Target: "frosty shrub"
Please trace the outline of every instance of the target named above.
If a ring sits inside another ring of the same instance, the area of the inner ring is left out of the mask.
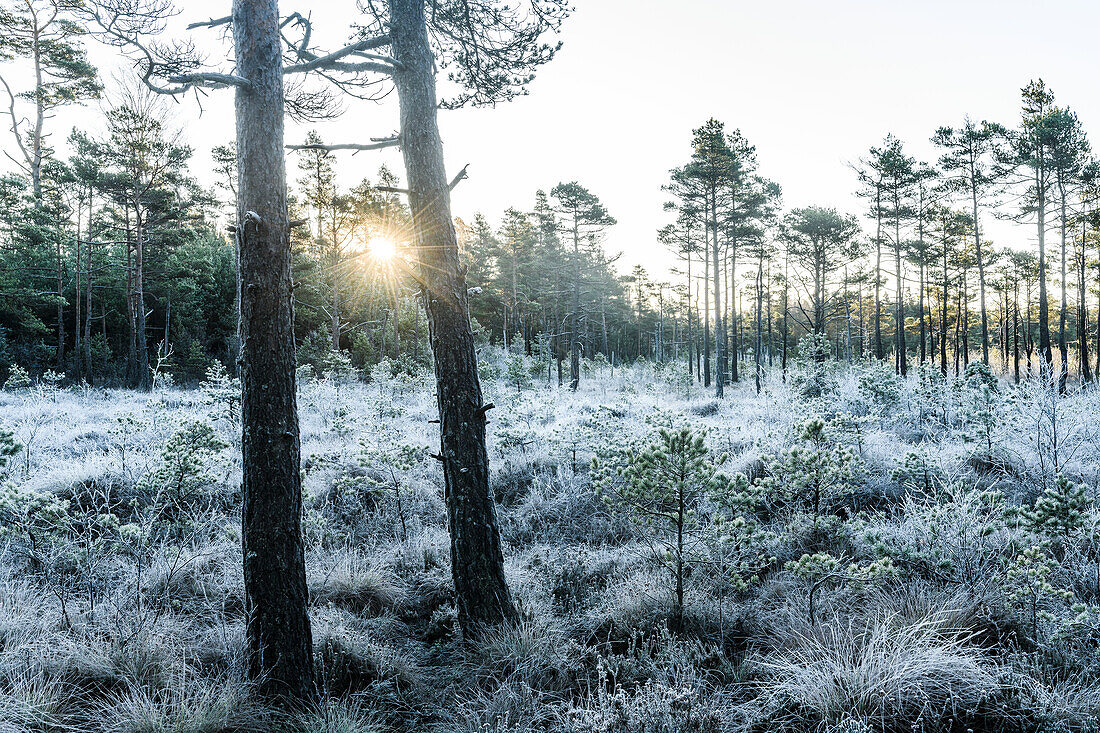
[[[902,524],[886,533],[883,526],[866,531],[865,538],[878,554],[888,554],[923,575],[959,583],[966,587],[996,575],[1001,570],[1003,553],[1010,551],[1011,541],[1006,521],[1007,509],[1004,494],[996,491],[982,491],[960,482],[939,487],[931,497],[915,494],[908,495],[902,505]]]
[[[808,334],[798,342],[796,364],[798,369],[792,381],[801,396],[808,398],[819,398],[835,390],[837,385],[832,373],[831,357],[832,351],[831,343],[824,334]]]
[[[1032,640],[1041,641],[1041,622],[1051,622],[1055,621],[1054,609],[1067,610],[1073,598],[1072,591],[1058,587],[1052,582],[1051,574],[1056,567],[1055,561],[1040,546],[1032,545],[1019,554],[1008,568],[1002,578],[1002,584],[1009,603],[1022,611],[1030,629]]]
[[[895,469],[891,473],[891,479],[896,482],[908,493],[917,496],[930,497],[934,495],[938,489],[946,485],[947,478],[944,472],[937,463],[933,461],[927,451],[923,450],[908,451]]]
[[[199,386],[205,403],[213,408],[214,418],[226,420],[229,424],[236,425],[240,418],[241,386],[239,379],[230,377],[223,363],[215,358],[210,364],[206,371],[205,378]]]
[[[923,426],[928,422],[935,421],[944,426],[948,425],[950,421],[950,401],[947,396],[949,392],[946,378],[935,364],[928,362],[917,366],[916,374],[914,406],[917,414],[918,425]]]
[[[28,372],[16,363],[9,368],[9,375],[3,386],[4,391],[13,392],[25,389],[29,389],[32,385],[32,381]]]
[[[786,563],[784,569],[807,582],[808,619],[812,625],[816,623],[816,595],[824,586],[834,583],[844,583],[860,585],[876,582],[894,575],[897,572],[891,557],[885,557],[863,566],[856,563],[849,563],[846,567],[842,560],[827,553],[816,553],[812,555],[806,553],[797,560]]]
[[[968,427],[973,431],[973,435],[966,435],[964,439],[977,440],[984,446],[985,455],[991,457],[994,451],[994,442],[995,434],[1001,420],[1001,409],[1002,401],[999,394],[997,380],[987,365],[981,362],[971,362],[966,369],[964,380],[964,414]]]
[[[0,486],[0,532],[9,536],[15,536],[25,540],[32,554],[47,543],[51,535],[64,533],[68,527],[69,517],[69,502],[50,493],[38,491],[9,482]]]
[[[160,450],[158,463],[140,481],[141,486],[151,498],[151,508],[156,518],[172,524],[193,519],[201,511],[222,503],[215,486],[221,455],[228,446],[207,422],[187,419],[172,435]]]
[[[11,458],[18,454],[22,447],[16,440],[13,432],[0,426],[0,476],[3,475]]]
[[[813,515],[813,528],[817,531],[822,514],[852,492],[854,482],[862,470],[862,462],[847,448],[833,444],[828,438],[825,421],[820,418],[812,418],[795,426],[798,443],[778,456],[765,458],[768,476],[761,481],[773,503],[807,509]]]
[[[518,393],[522,393],[526,389],[530,389],[533,385],[531,370],[528,366],[524,357],[522,354],[509,354],[503,379],[510,387],[514,387]]]
[[[641,450],[630,449],[614,463],[604,463],[599,456],[593,460],[593,480],[598,491],[612,510],[626,513],[659,550],[657,560],[667,568],[674,583],[675,602],[673,622],[676,628],[682,627],[686,569],[700,554],[701,521],[697,508],[706,497],[729,490],[730,480],[716,470],[719,462],[714,459],[705,443],[705,433],[693,433],[688,427],[675,431],[661,428],[652,444]]]
[[[1075,484],[1059,474],[1053,486],[1048,486],[1036,499],[1032,508],[1022,510],[1022,514],[1034,531],[1048,534],[1067,541],[1072,534],[1081,529],[1085,523],[1090,502],[1083,484]]]
[[[383,435],[360,439],[360,465],[374,470],[382,475],[386,476],[388,480],[378,480],[367,476],[366,480],[371,491],[380,496],[389,496],[393,503],[397,513],[401,529],[400,538],[402,542],[407,541],[409,534],[409,518],[407,508],[408,481],[406,477],[409,472],[428,458],[428,452],[425,448],[398,441],[394,435]]]
[[[902,395],[902,383],[892,367],[884,363],[875,363],[862,368],[858,377],[858,391],[861,397],[865,402],[869,413],[882,417],[890,414],[897,409],[900,404]]]

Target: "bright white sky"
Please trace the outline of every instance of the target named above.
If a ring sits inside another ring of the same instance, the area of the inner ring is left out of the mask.
[[[450,172],[470,162],[470,178],[454,192],[454,214],[469,219],[479,210],[496,222],[505,207],[530,208],[535,190],[576,179],[599,195],[619,222],[605,241],[609,251],[623,253],[623,269],[641,262],[660,280],[671,260],[656,244],[656,230],[668,221],[661,189],[669,169],[686,161],[691,130],[713,115],[740,130],[756,145],[762,173],[783,185],[785,206],[825,205],[860,214],[854,175],[847,166],[890,131],[902,139],[911,154],[933,161],[937,153],[927,140],[938,125],[959,123],[965,115],[1016,124],[1020,88],[1031,78],[1043,77],[1061,104],[1074,108],[1092,131],[1100,124],[1095,33],[1100,24],[1100,2],[1080,0],[576,0],[577,10],[564,26],[560,56],[540,72],[527,97],[494,109],[441,112],[441,127]],[[187,141],[197,149],[193,170],[208,182],[208,149],[233,137],[232,92],[222,91],[205,100],[201,118],[193,98],[175,107]],[[350,142],[391,133],[396,127],[396,99],[381,103],[353,102],[344,117],[317,126],[327,142]],[[354,16],[354,0],[325,0],[311,12],[319,43],[335,48]],[[399,152],[341,154],[341,174],[348,185],[373,174],[383,161],[402,173]],[[1033,238],[1032,228],[999,224],[986,229],[997,245],[1026,246]],[[180,23],[229,13],[228,1],[189,0]],[[67,111],[55,120],[55,144],[60,144],[72,124],[88,125],[88,115]],[[112,51],[96,50],[92,58],[108,71]],[[305,130],[291,125],[288,142],[304,137]],[[282,12],[308,9],[283,0]]]

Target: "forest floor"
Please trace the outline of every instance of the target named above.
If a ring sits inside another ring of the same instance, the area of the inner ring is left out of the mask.
[[[630,731],[832,731],[1086,731],[1100,729],[1100,422],[1100,391],[1074,388],[1062,399],[1038,378],[1018,388],[975,371],[966,380],[943,380],[919,370],[903,381],[882,367],[794,371],[784,383],[776,370],[759,396],[749,380],[731,386],[722,401],[683,377],[683,366],[590,367],[577,393],[518,376],[501,353],[491,353],[483,373],[490,411],[490,458],[509,583],[525,620],[470,643],[457,632],[440,472],[428,453],[439,441],[431,379],[376,370],[370,382],[302,379],[300,399],[307,555],[316,664],[324,701],[297,716],[277,713],[252,700],[242,679],[243,622],[239,505],[240,459],[233,383],[148,393],[38,386],[0,394],[0,423],[23,446],[0,475],[0,731],[232,732],[237,731]],[[621,501],[627,447],[661,444],[660,428],[703,435],[708,469],[728,478],[693,494],[685,550],[678,551],[663,520],[647,521],[640,504]],[[682,620],[677,620],[673,578],[678,558],[686,568]]]

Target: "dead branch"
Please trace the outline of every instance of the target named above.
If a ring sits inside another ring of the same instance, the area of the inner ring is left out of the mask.
[[[225,16],[220,18],[212,18],[208,20],[191,23],[187,26],[187,30],[192,30],[203,27],[207,27],[211,28],[231,23],[232,19],[232,16]]]
[[[290,150],[322,150],[326,151],[349,150],[357,152],[375,150],[399,146],[401,140],[397,137],[377,139],[373,142],[368,144],[345,143],[337,144],[308,144],[286,145],[285,147]]]

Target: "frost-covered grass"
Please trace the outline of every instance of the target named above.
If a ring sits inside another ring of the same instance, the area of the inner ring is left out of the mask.
[[[485,352],[492,480],[506,552],[506,572],[525,619],[474,644],[462,641],[456,626],[439,468],[427,455],[438,441],[432,380],[427,375],[390,377],[379,369],[371,382],[302,380],[300,402],[308,571],[321,702],[293,716],[262,707],[242,679],[243,612],[238,519],[240,469],[234,404],[217,387],[144,393],[44,387],[0,394],[0,422],[23,447],[4,470],[0,495],[0,729],[15,731],[631,731],[1087,731],[1100,726],[1100,515],[1095,504],[1100,483],[1100,392],[1087,388],[1056,399],[1042,381],[991,388],[916,374],[904,382],[876,367],[772,377],[759,396],[749,382],[731,386],[724,401],[683,379],[682,367],[592,367],[576,393],[546,383],[543,371],[521,390],[505,382],[505,355]],[[721,474],[760,484],[754,503],[736,505],[742,524],[721,525],[718,498],[695,506],[682,624],[675,625],[671,577],[656,526],[636,521],[597,494],[591,461],[614,464],[628,445],[648,445],[659,428],[684,426],[702,433]],[[806,482],[789,450],[850,451],[856,469],[830,490],[816,519],[799,493]],[[818,416],[825,426],[820,445],[804,438],[806,421]],[[1076,498],[1058,505],[1063,485],[1082,487]]]

